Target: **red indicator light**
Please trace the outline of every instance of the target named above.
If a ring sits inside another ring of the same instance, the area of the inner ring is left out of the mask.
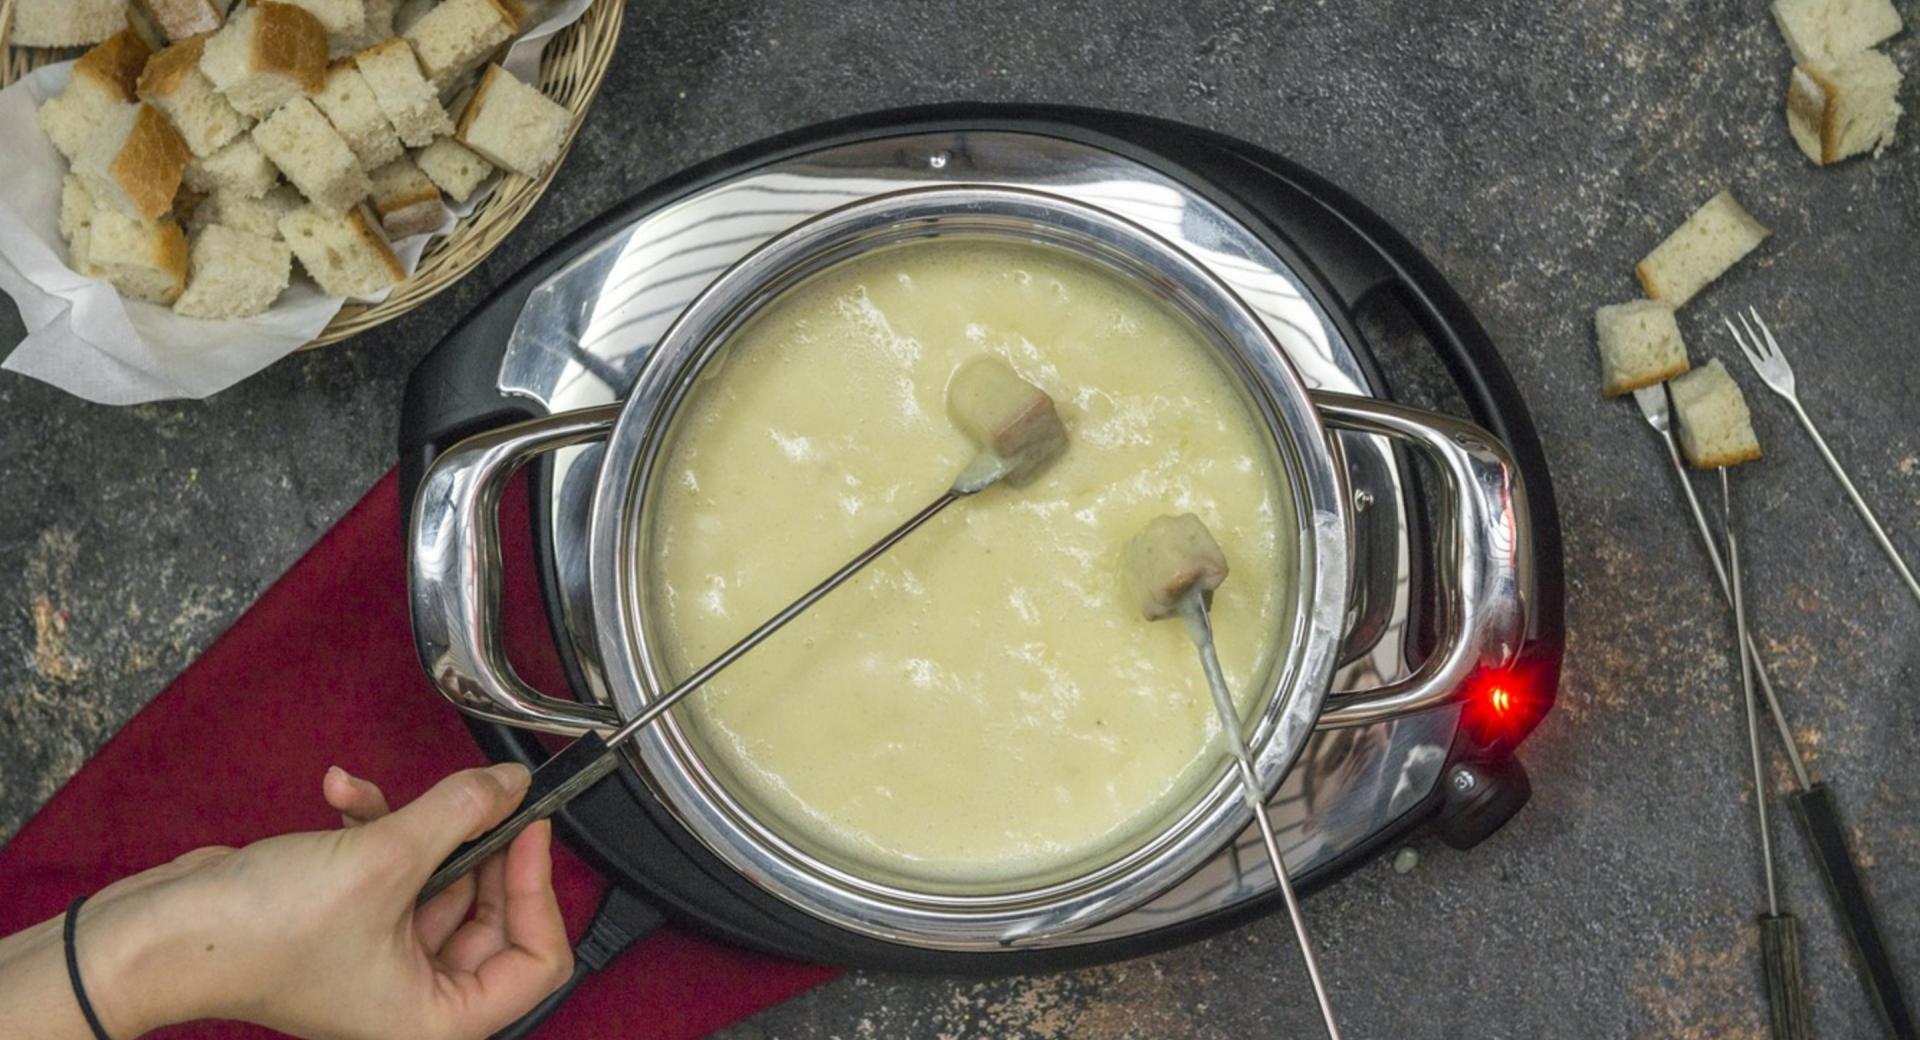
[[[1511,696],[1508,690],[1501,686],[1495,686],[1490,690],[1489,700],[1495,712],[1504,715],[1509,711],[1512,705]]]

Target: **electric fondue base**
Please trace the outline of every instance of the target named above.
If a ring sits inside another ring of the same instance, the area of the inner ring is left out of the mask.
[[[433,458],[461,439],[512,422],[621,400],[656,341],[696,295],[745,254],[807,219],[871,196],[928,185],[989,185],[1055,193],[1134,221],[1173,242],[1223,281],[1264,321],[1310,388],[1370,397],[1392,396],[1357,321],[1365,308],[1391,303],[1412,318],[1477,422],[1508,446],[1524,478],[1531,512],[1527,639],[1513,668],[1472,678],[1455,704],[1435,711],[1316,734],[1267,806],[1296,885],[1311,889],[1364,862],[1422,825],[1463,849],[1496,830],[1528,799],[1528,780],[1511,753],[1553,702],[1562,644],[1561,549],[1548,472],[1529,417],[1492,345],[1459,298],[1408,243],[1355,201],[1313,175],[1247,144],[1173,123],[1087,110],[966,105],[883,113],[799,131],[726,156],[651,189],[568,238],[467,319],[414,372],[403,407],[401,464],[410,496]],[[650,789],[634,751],[629,766],[582,796],[556,817],[564,840],[588,853],[620,889],[636,928],[658,921],[645,907],[744,945],[798,959],[895,969],[992,973],[1046,970],[1140,955],[1222,929],[1281,905],[1255,827],[1152,902],[1080,930],[981,952],[890,940],[831,924],[783,901],[709,852]],[[1418,475],[1403,451],[1382,437],[1337,432],[1353,514],[1354,594],[1333,691],[1370,689],[1407,677],[1432,645],[1440,571]],[[602,446],[588,443],[545,456],[533,465],[535,543],[549,618],[577,700],[609,703],[609,685],[595,648],[587,574],[588,515]],[[472,727],[492,757],[537,764],[546,754],[529,731],[475,719]]]

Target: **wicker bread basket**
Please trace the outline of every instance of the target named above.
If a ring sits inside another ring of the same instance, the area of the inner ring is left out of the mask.
[[[481,263],[527,214],[547,188],[560,163],[538,179],[505,173],[491,194],[445,236],[434,240],[427,248],[413,276],[395,288],[385,301],[375,305],[347,304],[308,349],[341,341],[398,317],[440,293]],[[554,36],[545,48],[536,86],[572,112],[575,119],[562,152],[562,161],[586,110],[598,92],[615,49],[623,18],[623,0],[595,0],[578,21]],[[81,50],[15,47],[10,44],[15,0],[0,0],[0,86],[7,85],[39,66],[77,57]]]

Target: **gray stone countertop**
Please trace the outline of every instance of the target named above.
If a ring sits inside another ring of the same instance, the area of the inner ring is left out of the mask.
[[[1378,861],[1310,899],[1306,910],[1350,1037],[1761,1037],[1765,1031],[1753,918],[1761,900],[1729,624],[1655,446],[1629,404],[1599,400],[1589,315],[1596,305],[1635,297],[1630,265],[1707,196],[1728,185],[1775,231],[1772,240],[1681,316],[1695,356],[1736,359],[1716,315],[1756,304],[1800,365],[1805,399],[1910,558],[1920,553],[1920,153],[1913,129],[1881,159],[1816,170],[1787,141],[1779,105],[1789,58],[1759,2],[1399,0],[851,5],[815,0],[632,5],[616,65],[569,161],[530,219],[467,281],[409,316],[343,346],[300,355],[211,400],[111,410],[7,373],[0,381],[0,614],[0,839],[10,834],[393,464],[399,393],[409,369],[460,316],[562,233],[660,177],[761,136],[868,109],[955,99],[1072,103],[1146,112],[1234,134],[1286,154],[1338,182],[1403,230],[1454,282],[1502,348],[1540,423],[1565,521],[1570,636],[1559,707],[1523,750],[1536,794],[1510,826],[1468,854],[1419,838],[1411,873]],[[1816,769],[1840,791],[1897,953],[1920,967],[1920,608],[1900,589],[1785,409],[1742,372],[1769,456],[1742,473],[1753,622]],[[1314,1036],[1317,1028],[1284,918],[1270,918],[1163,956],[1076,973],[990,982],[855,973],[727,1032],[729,1038]],[[1782,819],[1784,887],[1803,921],[1818,1036],[1879,1035],[1802,844]],[[1908,32],[1890,50],[1905,70],[1920,73],[1920,46]],[[9,308],[0,344],[22,335]]]

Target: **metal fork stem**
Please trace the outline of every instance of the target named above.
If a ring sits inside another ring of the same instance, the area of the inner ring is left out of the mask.
[[[948,491],[862,552],[845,565],[756,628],[698,670],[687,677],[606,738],[609,748],[616,748],[746,653],[798,616],[962,496],[960,492]]]
[[[1743,653],[1740,660],[1744,708],[1753,776],[1755,805],[1759,828],[1769,917],[1778,917],[1780,913],[1770,831],[1767,793],[1759,733],[1758,710],[1754,693],[1752,660]],[[1731,579],[1732,609],[1735,617],[1737,638],[1744,647],[1748,641],[1742,584],[1739,545],[1735,532],[1729,480],[1726,466],[1719,469],[1723,511],[1723,530]]]
[[[1786,398],[1796,416],[1809,435],[1830,470],[1840,483],[1856,511],[1916,601],[1920,603],[1920,584],[1871,509],[1861,496],[1814,423],[1796,397]]]
[[[1718,580],[1725,599],[1731,606],[1734,601],[1734,591],[1714,533],[1696,493],[1671,435],[1663,433],[1660,438],[1665,445],[1669,461],[1693,516],[1699,536]],[[1759,652],[1750,635],[1743,633],[1741,638],[1785,750],[1799,789],[1804,791],[1811,786],[1811,781],[1784,712],[1777,697]]]
[[[1214,704],[1223,728],[1223,735],[1242,782],[1243,794],[1258,825],[1264,848],[1287,909],[1329,1040],[1342,1039],[1297,896],[1293,890],[1280,848],[1268,817],[1238,714],[1219,662],[1204,596],[1197,588],[1182,598],[1179,611],[1199,651]]]

